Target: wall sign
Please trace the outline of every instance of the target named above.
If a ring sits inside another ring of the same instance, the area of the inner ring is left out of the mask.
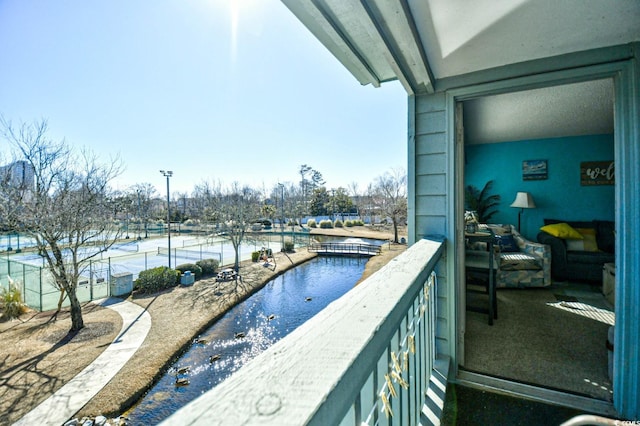
[[[615,170],[614,165],[614,161],[596,161],[594,162],[581,162],[580,169],[580,177],[581,185],[585,186],[602,185],[614,185],[614,174]]]
[[[547,179],[547,160],[525,160],[522,164],[522,174],[523,180],[543,180]]]

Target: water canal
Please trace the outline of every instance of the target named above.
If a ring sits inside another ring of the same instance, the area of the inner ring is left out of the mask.
[[[180,408],[215,386],[252,359],[316,314],[353,287],[363,273],[367,258],[337,257],[318,257],[287,272],[268,283],[264,288],[233,308],[196,340],[190,348],[127,415],[131,425],[145,425],[158,424]]]

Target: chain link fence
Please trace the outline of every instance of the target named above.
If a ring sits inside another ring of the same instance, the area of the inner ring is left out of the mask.
[[[141,271],[167,265],[169,253],[167,247],[161,246],[165,240],[160,238],[146,240],[134,240],[116,244],[96,258],[85,262],[79,281],[76,295],[81,303],[103,298],[113,295],[116,278],[130,273],[134,282]],[[0,259],[0,288],[9,290],[9,276],[22,292],[25,303],[33,309],[45,311],[57,308],[61,294],[49,269],[44,262],[44,258],[36,253],[27,253],[23,252]],[[212,236],[198,237],[172,237],[171,263],[173,267],[206,259],[215,259],[222,265],[234,264],[235,252],[230,242],[226,238]],[[283,241],[293,241],[296,247],[307,247],[309,240],[308,234],[292,233],[266,233],[249,236],[239,249],[240,261],[251,259],[251,253],[264,247],[279,251]],[[68,301],[65,297],[62,306],[68,306]]]

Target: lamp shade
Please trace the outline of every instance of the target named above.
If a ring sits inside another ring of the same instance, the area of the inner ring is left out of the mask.
[[[527,192],[518,192],[514,201],[510,206],[516,208],[535,208],[536,206],[534,202],[533,197]]]

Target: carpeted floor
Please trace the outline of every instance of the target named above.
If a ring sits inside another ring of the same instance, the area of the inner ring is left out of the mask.
[[[464,369],[480,373],[516,381],[587,396],[608,401],[612,400],[611,383],[608,378],[608,352],[606,346],[608,329],[613,320],[613,313],[598,288],[587,284],[554,283],[551,287],[542,289],[501,289],[497,291],[498,307],[498,318],[492,327],[488,325],[486,314],[467,311]],[[471,303],[482,303],[482,300],[471,300]]]

